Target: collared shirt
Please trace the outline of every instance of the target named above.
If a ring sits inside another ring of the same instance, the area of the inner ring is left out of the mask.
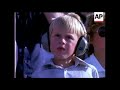
[[[34,72],[31,77],[32,78],[99,78],[99,76],[97,70],[94,66],[87,63],[79,58],[75,56],[74,58],[75,62],[75,64],[66,68],[60,67],[62,66],[55,65],[52,61],[52,59],[51,59],[45,64],[41,67],[35,71]]]
[[[97,71],[98,69],[99,77],[101,78],[105,77],[105,70],[98,61],[96,57],[95,57],[93,53],[92,55],[89,56],[91,57],[86,58],[85,61],[90,64],[91,64],[96,67]]]

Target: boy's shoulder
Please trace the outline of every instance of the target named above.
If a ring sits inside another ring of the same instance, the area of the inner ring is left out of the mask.
[[[92,70],[96,70],[95,66],[94,66],[91,64],[90,64],[76,56],[75,57],[76,61],[80,64],[79,65],[85,66],[91,68]]]

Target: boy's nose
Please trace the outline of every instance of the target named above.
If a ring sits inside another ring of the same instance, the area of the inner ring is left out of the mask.
[[[67,41],[63,38],[61,38],[59,42],[59,44],[65,44],[66,42]]]

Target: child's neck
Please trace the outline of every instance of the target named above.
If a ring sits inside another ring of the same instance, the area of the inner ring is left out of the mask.
[[[62,59],[58,59],[54,58],[53,61],[53,63],[60,66],[64,68],[66,68],[72,65],[74,65],[75,62],[74,61],[72,58]]]

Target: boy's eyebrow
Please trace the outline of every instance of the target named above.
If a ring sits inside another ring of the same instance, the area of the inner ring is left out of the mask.
[[[73,35],[69,34],[65,34],[68,36],[72,36],[73,38]]]
[[[74,36],[72,35],[76,33],[74,33],[67,33],[66,35]]]

